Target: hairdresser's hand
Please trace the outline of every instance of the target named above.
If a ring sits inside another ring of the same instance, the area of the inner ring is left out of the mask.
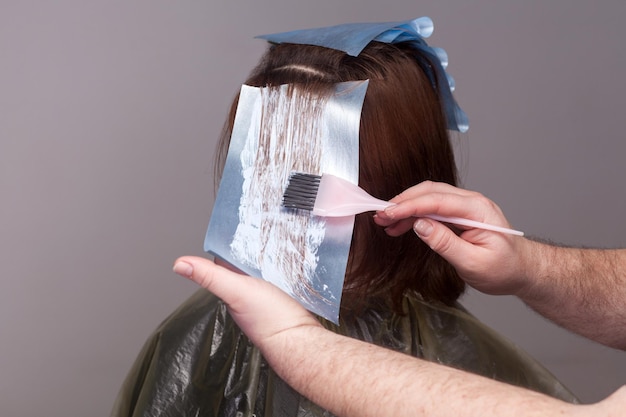
[[[428,214],[438,214],[444,216],[465,218],[504,227],[510,227],[500,208],[492,201],[478,193],[461,189],[448,184],[427,181],[410,188],[391,200],[397,204],[374,216],[376,223],[384,227],[387,233],[392,236],[398,236],[412,229],[422,240],[454,266],[460,275],[468,284],[481,291],[491,294],[517,294],[528,285],[525,272],[531,251],[528,240],[522,238],[495,232],[458,226],[449,227],[437,221],[421,217]]]
[[[271,349],[276,335],[283,334],[289,329],[307,326],[320,327],[319,322],[297,302],[275,286],[263,280],[240,274],[206,259],[198,257],[181,257],[175,261],[174,271],[180,275],[190,279],[214,294],[225,302],[232,316],[242,330],[256,346],[262,349],[266,348]]]

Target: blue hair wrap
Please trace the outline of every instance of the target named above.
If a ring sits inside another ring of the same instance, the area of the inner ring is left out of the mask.
[[[468,130],[469,125],[467,116],[456,102],[452,94],[455,86],[454,81],[445,71],[448,63],[447,55],[443,49],[429,46],[424,39],[429,37],[433,31],[433,21],[428,17],[421,17],[413,20],[396,22],[376,23],[353,23],[321,28],[299,30],[274,34],[262,35],[256,37],[275,44],[286,43],[314,45],[342,51],[352,56],[358,56],[363,49],[372,41],[387,43],[408,43],[423,55],[430,59],[425,60],[416,54],[416,61],[429,77],[440,98],[447,121],[449,129],[464,132]]]

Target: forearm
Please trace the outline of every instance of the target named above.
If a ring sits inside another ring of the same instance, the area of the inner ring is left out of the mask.
[[[193,280],[221,298],[240,327],[260,349],[274,370],[292,387],[321,406],[342,417],[379,417],[404,415],[417,416],[465,416],[498,417],[522,415],[527,416],[553,416],[565,414],[572,416],[620,416],[626,407],[626,389],[621,389],[606,400],[591,406],[576,406],[530,391],[432,363],[336,334],[325,329],[295,301],[280,290],[267,282],[236,273],[204,259],[195,257],[182,257],[177,260],[174,269],[177,273]]]
[[[626,349],[626,250],[600,250],[558,247],[532,241],[526,241],[524,249],[527,261],[526,273],[530,282],[517,295],[540,314],[573,331],[611,347]]]
[[[568,404],[544,395],[415,358],[332,333],[320,327],[302,327],[279,334],[261,349],[275,371],[295,389],[315,402],[339,416],[377,417],[406,415],[421,416],[551,416],[586,411],[585,407]]]

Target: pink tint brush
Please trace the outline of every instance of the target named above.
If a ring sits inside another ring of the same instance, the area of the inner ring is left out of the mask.
[[[300,209],[310,211],[315,215],[329,217],[337,217],[353,215],[368,211],[377,211],[382,210],[395,204],[373,197],[356,185],[348,181],[330,174],[316,175],[296,172],[291,175],[286,189],[283,195],[282,207]],[[523,232],[467,219],[430,214],[422,216],[438,221],[498,232],[512,235],[523,236]]]

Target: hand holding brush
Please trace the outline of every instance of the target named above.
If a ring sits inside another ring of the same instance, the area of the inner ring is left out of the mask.
[[[304,173],[293,173],[283,196],[283,207],[310,211],[315,215],[330,217],[337,217],[353,215],[368,211],[380,211],[394,205],[393,203],[375,198],[356,185],[348,181],[330,174],[316,175]],[[523,236],[523,232],[459,217],[450,217],[433,214],[426,214],[419,217],[425,217],[442,222],[514,235]]]

